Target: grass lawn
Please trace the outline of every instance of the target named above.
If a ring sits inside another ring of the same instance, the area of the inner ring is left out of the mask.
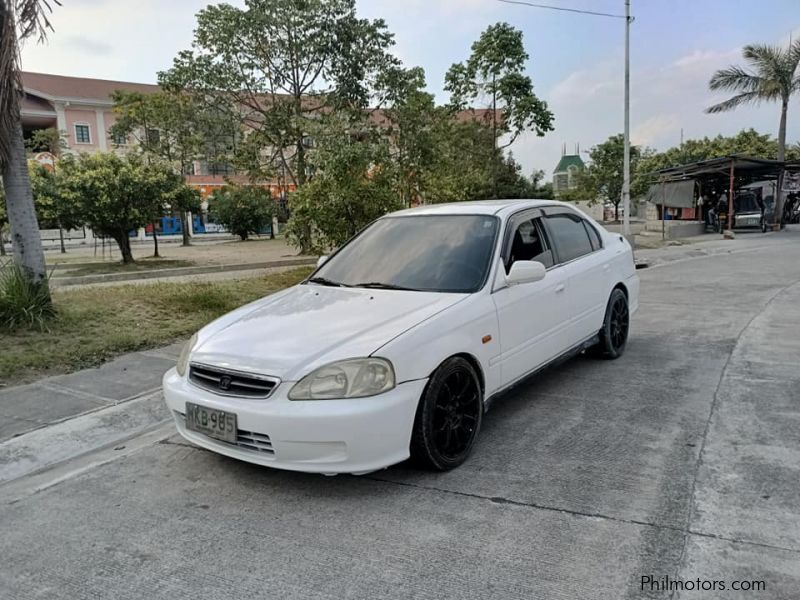
[[[311,268],[299,268],[258,278],[202,283],[164,283],[90,288],[54,291],[53,298],[59,316],[49,323],[49,331],[26,331],[0,332],[0,385],[11,385],[33,380],[44,376],[69,372],[97,365],[119,354],[162,346],[188,337],[205,324],[239,306],[296,283],[310,273]]]
[[[70,266],[69,263],[61,264],[55,271],[53,275],[55,277],[63,276],[68,277],[100,274],[133,272],[193,266],[193,262],[186,260],[177,260],[150,258],[139,259],[134,263],[125,265],[121,262],[93,262],[80,264],[79,266]]]

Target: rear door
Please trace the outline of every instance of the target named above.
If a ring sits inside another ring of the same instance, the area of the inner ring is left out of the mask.
[[[539,208],[513,217],[507,225],[504,246],[492,296],[497,310],[500,333],[501,355],[497,358],[501,363],[501,376],[504,384],[511,383],[560,354],[567,349],[569,341],[567,330],[569,318],[567,295],[567,279],[565,271],[556,267],[552,247],[542,224],[542,214]],[[548,270],[547,275],[541,281],[507,287],[504,276],[515,260],[535,260],[543,263]]]
[[[567,209],[548,209],[544,223],[555,250],[557,263],[564,270],[569,290],[568,299],[571,327],[569,335],[570,345],[578,344],[599,331],[603,321],[608,293],[609,266],[602,244],[602,239],[593,225],[576,213]]]

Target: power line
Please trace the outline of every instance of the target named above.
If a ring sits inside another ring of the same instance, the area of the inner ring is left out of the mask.
[[[500,2],[511,4],[523,5],[537,8],[541,8],[567,12],[609,17],[614,18],[626,19],[625,15],[614,14],[563,7],[533,3],[520,0],[497,0]]]

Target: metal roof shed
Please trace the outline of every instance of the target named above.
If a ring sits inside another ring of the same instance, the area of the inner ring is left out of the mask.
[[[800,170],[800,161],[788,162],[749,156],[741,154],[734,154],[662,169],[649,175],[656,176],[660,184],[691,180],[698,182],[703,187],[711,186],[728,191],[729,214],[733,216],[733,201],[735,190],[743,186],[757,181],[772,180],[779,180],[785,170]]]

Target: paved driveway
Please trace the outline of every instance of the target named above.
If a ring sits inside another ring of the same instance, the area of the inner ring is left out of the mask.
[[[467,464],[447,474],[422,473],[402,465],[369,476],[329,478],[273,471],[230,460],[189,446],[176,437],[133,440],[114,457],[59,472],[58,479],[20,493],[20,481],[0,487],[0,598],[187,598],[460,598],[583,599],[642,598],[799,598],[800,567],[800,234],[785,233],[730,247],[749,251],[696,257],[643,270],[642,304],[626,356],[613,363],[580,358],[549,372],[507,396],[487,416],[476,452]],[[689,580],[716,590],[672,592],[641,587],[642,577]],[[734,581],[764,583],[763,591],[730,591]]]

